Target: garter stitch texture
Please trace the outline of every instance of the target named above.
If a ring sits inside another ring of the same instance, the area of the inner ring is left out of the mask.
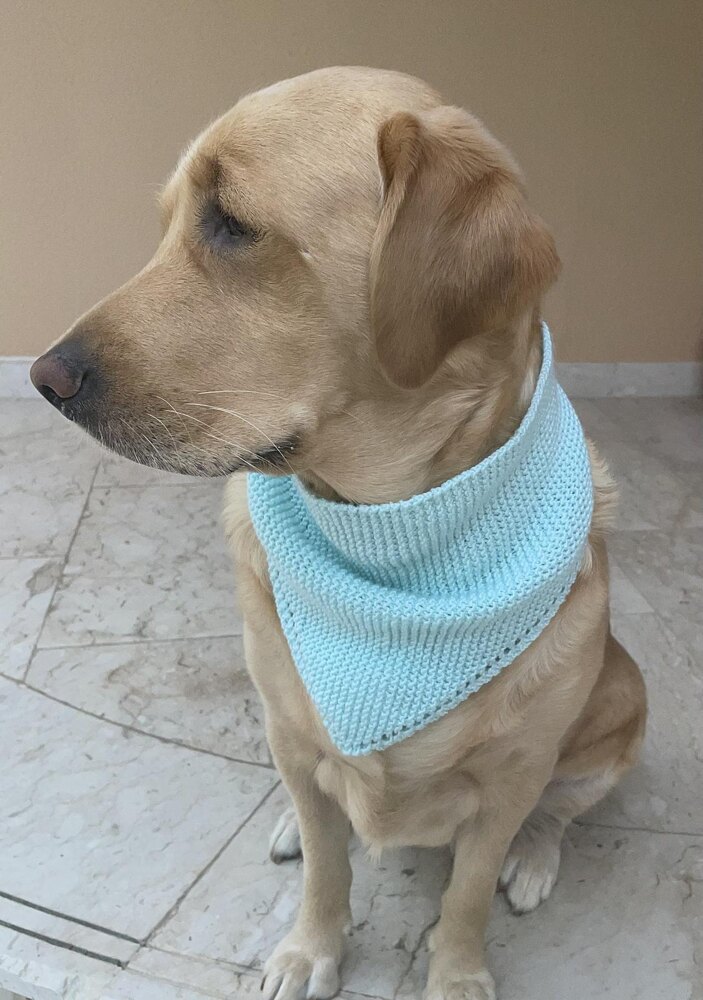
[[[573,584],[586,543],[592,514],[593,493],[587,449],[579,420],[555,378],[549,332],[544,325],[542,367],[529,409],[513,437],[485,460],[429,492],[398,503],[355,505],[327,501],[311,495],[296,477],[248,476],[248,496],[253,525],[265,550],[278,612],[296,667],[335,745],[348,756],[365,754],[400,741],[453,708],[514,660],[548,625]]]

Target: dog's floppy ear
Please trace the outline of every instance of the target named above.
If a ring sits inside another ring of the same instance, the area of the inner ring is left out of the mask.
[[[388,378],[406,388],[419,386],[429,379],[452,348],[462,340],[482,331],[501,328],[520,311],[537,301],[558,274],[559,262],[551,234],[526,203],[516,166],[505,149],[474,118],[458,108],[442,107],[421,114],[399,113],[381,127],[378,139],[378,156],[384,184],[384,202],[371,254],[370,271],[371,318],[380,362]]]

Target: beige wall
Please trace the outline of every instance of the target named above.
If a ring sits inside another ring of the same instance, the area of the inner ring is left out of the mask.
[[[153,196],[187,140],[245,90],[328,63],[360,63],[401,69],[428,78],[453,102],[470,107],[514,150],[525,170],[534,201],[554,230],[566,268],[547,305],[562,360],[687,360],[699,357],[703,305],[702,96],[698,69],[703,38],[703,5],[692,0],[317,0],[0,0],[0,175],[2,187],[0,354],[37,353],[78,315],[147,260],[158,238]]]

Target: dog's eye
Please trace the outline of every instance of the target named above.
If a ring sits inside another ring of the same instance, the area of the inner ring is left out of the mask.
[[[244,237],[247,235],[247,231],[243,224],[231,216],[223,213],[223,222],[229,236],[236,240]]]
[[[252,228],[224,211],[218,203],[211,203],[204,211],[201,221],[201,227],[205,240],[217,248],[226,249],[234,249],[245,246],[255,241],[258,235]]]

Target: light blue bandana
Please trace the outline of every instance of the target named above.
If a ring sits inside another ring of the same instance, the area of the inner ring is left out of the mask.
[[[255,530],[265,550],[277,609],[295,664],[333,742],[346,755],[360,755],[392,745],[439,718],[495,676],[533,642],[555,614],[575,580],[589,530],[592,511],[592,485],[586,443],[577,416],[555,379],[549,331],[543,326],[543,364],[529,410],[512,438],[483,461],[429,492],[401,502],[362,506],[326,501],[311,495],[294,476],[276,478],[252,473],[248,478],[249,504]]]

